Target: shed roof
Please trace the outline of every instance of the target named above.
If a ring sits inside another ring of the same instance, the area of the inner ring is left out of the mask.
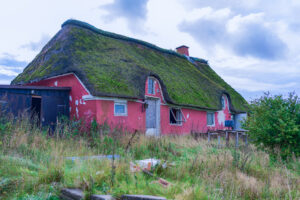
[[[19,89],[24,90],[22,89],[29,90],[63,90],[70,91],[71,89],[71,87],[55,87],[39,86],[31,86],[15,85],[0,85],[0,89]]]
[[[246,112],[248,105],[244,98],[211,69],[206,60],[189,57],[176,53],[175,51],[163,49],[147,42],[108,32],[98,29],[84,22],[73,20],[68,20],[62,25],[62,29],[55,35],[35,58],[11,83],[13,85],[24,84],[39,81],[50,77],[72,72],[76,74],[94,96],[102,96],[126,98],[139,99],[144,99],[145,89],[145,82],[148,76],[154,76],[159,80],[162,86],[163,94],[167,103],[181,106],[205,109],[217,110],[221,109],[221,96],[224,94],[228,95],[230,102],[230,108],[232,112]]]

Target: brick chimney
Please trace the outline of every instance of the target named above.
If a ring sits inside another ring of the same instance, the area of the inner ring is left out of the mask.
[[[182,54],[188,56],[189,56],[189,52],[188,49],[190,48],[184,45],[180,46],[176,48],[177,53]]]

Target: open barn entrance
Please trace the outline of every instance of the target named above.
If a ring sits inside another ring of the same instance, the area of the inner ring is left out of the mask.
[[[36,120],[37,125],[40,125],[41,119],[41,104],[42,100],[41,96],[32,96],[31,103],[31,118],[34,120]]]

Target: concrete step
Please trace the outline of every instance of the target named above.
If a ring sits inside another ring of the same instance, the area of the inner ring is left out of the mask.
[[[80,200],[84,199],[84,195],[82,191],[83,190],[77,189],[71,189],[65,188],[61,190],[61,193],[60,198],[63,200]],[[110,195],[91,195],[91,200],[116,200]]]
[[[167,200],[166,198],[162,197],[155,196],[145,195],[123,195],[121,198],[121,200]]]
[[[114,198],[110,195],[91,195],[91,200],[115,200],[115,198]]]

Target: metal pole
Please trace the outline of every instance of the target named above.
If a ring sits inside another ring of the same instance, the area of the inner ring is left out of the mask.
[[[220,137],[219,133],[218,135],[218,145],[219,149],[221,145]]]
[[[208,142],[210,142],[210,133],[208,133]]]

